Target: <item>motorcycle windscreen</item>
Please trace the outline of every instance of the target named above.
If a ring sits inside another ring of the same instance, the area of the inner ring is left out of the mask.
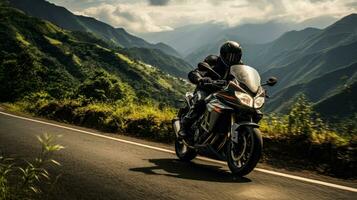
[[[235,77],[238,82],[244,84],[251,92],[256,93],[257,93],[259,88],[261,84],[261,79],[259,73],[253,68],[249,66],[245,65],[233,65],[232,67],[231,65],[230,73]]]

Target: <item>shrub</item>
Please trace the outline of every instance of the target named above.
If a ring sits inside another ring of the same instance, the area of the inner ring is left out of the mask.
[[[105,125],[105,121],[106,123],[108,117],[112,115],[113,111],[113,109],[110,105],[102,103],[93,103],[83,107],[79,107],[79,108],[74,110],[74,114],[76,119],[75,122],[86,126],[100,129],[104,130],[106,129]]]
[[[290,134],[297,135],[303,135],[307,137],[311,137],[313,130],[313,112],[311,103],[307,101],[304,95],[300,95],[297,99],[295,103],[292,107],[288,115],[288,131]]]
[[[123,83],[117,78],[108,74],[109,73],[102,71],[98,71],[100,72],[95,72],[94,75],[85,80],[79,87],[78,90],[78,95],[82,95],[87,98],[90,99],[98,101],[103,101],[105,102],[110,101],[114,101],[122,99],[126,96],[126,92],[128,92],[128,91],[124,83]]]

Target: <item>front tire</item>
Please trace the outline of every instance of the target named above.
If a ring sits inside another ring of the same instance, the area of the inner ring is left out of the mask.
[[[261,133],[258,128],[248,127],[243,127],[238,130],[239,131],[238,136],[238,144],[230,140],[226,146],[227,164],[233,175],[240,176],[244,176],[250,173],[255,167],[259,161],[262,154],[263,143]]]

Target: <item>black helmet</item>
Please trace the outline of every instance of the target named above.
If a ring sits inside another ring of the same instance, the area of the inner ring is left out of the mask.
[[[220,56],[224,63],[229,66],[237,64],[239,64],[241,60],[242,54],[242,50],[239,43],[238,43],[234,41],[227,41],[221,46],[220,51]]]

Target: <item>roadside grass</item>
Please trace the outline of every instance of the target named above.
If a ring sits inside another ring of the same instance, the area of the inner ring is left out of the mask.
[[[146,138],[157,141],[169,143],[174,141],[174,136],[170,121],[175,117],[176,110],[174,108],[163,106],[150,102],[139,104],[131,102],[120,101],[108,103],[110,102],[84,101],[79,99],[75,100],[68,100],[70,99],[60,100],[40,99],[37,101],[21,101],[14,103],[6,103],[5,105],[8,110],[16,112],[24,112],[39,116],[64,122],[115,133],[122,133],[141,138]]]
[[[48,168],[52,166],[60,166],[60,163],[53,159],[52,158],[54,153],[64,148],[64,147],[55,143],[55,137],[47,134],[38,137],[41,147],[41,151],[38,157],[31,162],[27,160],[0,155],[0,200],[19,200],[26,199],[30,200],[35,199],[41,199],[48,198],[52,190],[57,182],[60,175],[55,176],[48,171]]]

